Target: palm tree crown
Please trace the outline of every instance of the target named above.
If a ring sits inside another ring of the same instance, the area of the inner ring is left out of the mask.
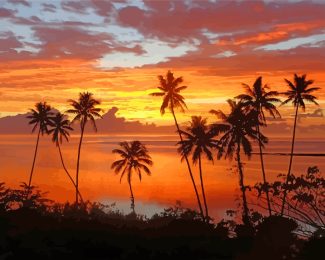
[[[50,111],[52,110],[51,106],[46,104],[46,102],[38,102],[40,103],[36,103],[35,108],[37,109],[30,109],[31,115],[28,115],[27,118],[31,119],[29,122],[29,124],[33,124],[34,126],[32,130],[33,133],[38,126],[39,126],[40,133],[43,135],[44,133],[48,133],[49,118],[53,113]]]
[[[184,98],[181,94],[180,96],[180,91],[185,89],[188,87],[186,86],[179,86],[183,81],[183,77],[174,78],[173,72],[169,71],[168,71],[165,79],[162,75],[159,75],[158,77],[160,84],[157,88],[162,91],[160,92],[151,93],[150,95],[155,96],[163,96],[163,102],[161,106],[160,111],[162,115],[165,113],[165,109],[168,108],[173,112],[174,108],[179,108],[183,113],[186,107],[187,108],[185,101],[184,103]]]
[[[185,140],[179,142],[180,147],[177,149],[182,156],[182,160],[191,153],[193,152],[192,159],[193,163],[196,164],[199,158],[200,154],[204,153],[208,160],[213,161],[213,157],[211,149],[216,148],[218,140],[214,139],[216,135],[215,131],[209,129],[207,123],[207,119],[200,116],[192,116],[192,121],[189,122],[190,125],[185,129],[188,131],[180,131],[185,136]]]
[[[321,88],[315,87],[309,88],[309,86],[315,81],[311,80],[306,80],[306,74],[299,76],[296,74],[294,74],[294,83],[286,79],[285,80],[289,87],[289,90],[283,93],[288,98],[281,104],[285,104],[291,101],[295,108],[296,106],[301,107],[304,111],[305,109],[305,101],[315,103],[313,104],[319,105],[316,101],[317,98],[311,94],[313,92],[320,89]]]
[[[224,154],[225,158],[229,157],[231,159],[233,155],[236,150],[236,146],[242,146],[244,153],[249,157],[251,156],[252,148],[249,138],[253,140],[258,140],[258,134],[254,127],[256,126],[257,122],[256,118],[252,112],[248,112],[243,109],[243,103],[228,99],[227,102],[229,104],[231,111],[228,116],[220,110],[211,110],[210,113],[215,114],[225,124],[215,124],[211,126],[220,132],[224,132],[224,135],[220,138],[219,142],[220,148],[218,152],[218,157],[221,158]],[[262,143],[266,143],[267,139],[262,133],[260,137],[262,142]]]
[[[67,119],[65,115],[58,112],[55,116],[55,117],[50,118],[50,122],[49,125],[54,128],[52,128],[49,130],[49,134],[52,134],[52,141],[58,145],[60,144],[58,143],[62,143],[62,139],[65,138],[67,142],[70,135],[69,132],[70,131],[74,130],[73,129],[70,125],[70,121]]]
[[[259,118],[263,123],[266,123],[266,119],[265,116],[264,111],[266,111],[273,117],[280,116],[280,114],[276,107],[273,103],[281,102],[281,100],[274,97],[280,94],[276,91],[266,91],[270,88],[266,85],[262,86],[262,77],[258,77],[255,82],[252,88],[246,84],[242,84],[245,89],[246,94],[242,94],[235,97],[242,102],[242,105],[248,109],[252,109],[256,111]]]
[[[115,172],[117,174],[121,172],[122,168],[124,168],[121,174],[120,183],[125,173],[127,173],[128,181],[129,182],[131,181],[132,173],[133,171],[137,173],[141,182],[142,176],[142,170],[150,176],[151,172],[148,166],[152,166],[153,163],[146,147],[139,141],[133,141],[129,143],[127,142],[121,142],[120,145],[122,149],[114,149],[112,152],[120,155],[123,158],[114,162],[111,167]]]
[[[101,108],[97,108],[96,105],[98,105],[102,102],[93,98],[93,94],[88,92],[82,92],[84,93],[79,93],[79,97],[78,101],[72,100],[68,100],[74,109],[70,109],[66,112],[76,115],[75,116],[72,121],[72,123],[76,121],[80,121],[81,125],[83,128],[90,119],[95,131],[97,131],[96,123],[95,122],[95,118],[101,118],[103,117],[99,114],[102,110]]]

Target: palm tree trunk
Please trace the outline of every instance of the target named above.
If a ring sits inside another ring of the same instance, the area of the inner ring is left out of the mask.
[[[188,159],[186,155],[184,155],[188,169],[190,176],[195,192],[196,195],[199,208],[202,219],[202,220],[206,220],[205,219],[203,211],[202,206],[200,199],[195,182],[192,171],[191,170],[190,164]],[[183,138],[181,134],[179,126],[174,112],[173,107],[171,110],[175,123],[181,142],[183,142]]]
[[[261,165],[262,172],[264,185],[266,186],[267,182],[266,179],[266,175],[264,165],[263,155],[262,148],[262,144],[260,136],[260,131],[259,126],[257,123],[257,128],[259,144],[260,157]],[[269,196],[268,187],[266,187],[266,195],[268,208],[269,214],[270,217],[272,214],[271,206]]]
[[[298,110],[299,106],[297,105],[296,107],[295,116],[293,132],[292,142],[291,149],[290,159],[289,163],[288,172],[286,178],[286,183],[285,181],[286,186],[287,186],[291,172],[292,163],[293,159],[293,153],[294,149],[295,137],[296,128],[297,120]],[[287,192],[286,188],[285,190],[284,188],[284,193],[282,202],[281,211],[281,216],[283,215],[285,203]]]
[[[62,165],[67,175],[74,186],[77,190],[79,196],[82,203],[84,202],[82,196],[73,179],[69,173],[65,165],[62,154],[59,142],[58,141],[57,145],[59,152]]]
[[[83,137],[85,124],[84,119],[81,124],[81,133],[78,149],[77,165],[76,174],[76,184],[75,182],[76,186],[76,205],[78,205],[78,194],[79,188],[78,190],[79,180],[79,168],[80,158],[81,148]]]
[[[131,181],[128,181],[130,190],[131,198],[130,196],[131,202],[131,208],[134,214],[135,212],[135,202],[133,193],[132,188]]]
[[[200,154],[199,157],[199,168],[200,176],[201,186],[203,198],[204,199],[205,213],[206,214],[205,217],[207,222],[210,220],[208,220],[209,218],[208,209],[205,193],[203,180],[202,173],[201,156]]]
[[[34,166],[35,166],[36,159],[38,148],[39,140],[40,138],[41,128],[39,128],[37,139],[36,145],[35,148],[34,157],[32,166],[31,170],[28,184],[28,188],[26,196],[28,199],[29,194],[32,181],[33,174],[34,170]]]
[[[244,184],[244,179],[242,167],[240,156],[240,144],[238,144],[237,149],[237,159],[239,175],[239,182],[240,188],[242,192],[243,202],[243,217],[242,215],[243,223],[246,225],[250,225],[249,216],[249,212],[247,204],[246,191]]]

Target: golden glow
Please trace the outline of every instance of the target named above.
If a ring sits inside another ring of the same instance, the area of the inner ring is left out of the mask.
[[[86,90],[94,93],[95,97],[102,101],[102,108],[106,111],[114,106],[119,108],[118,116],[124,117],[128,120],[139,120],[143,122],[153,122],[159,125],[172,124],[172,116],[168,113],[162,117],[159,110],[161,103],[161,98],[148,96],[155,91],[158,84],[157,75],[165,75],[168,69],[129,69],[114,71],[107,71],[96,68],[92,64],[79,60],[65,60],[63,61],[56,61],[11,62],[6,66],[0,67],[0,81],[2,85],[0,96],[0,116],[27,112],[28,108],[32,108],[37,101],[45,101],[63,112],[68,109],[67,99],[78,99],[78,93]],[[202,114],[207,116],[210,109],[227,109],[226,100],[235,96],[243,91],[241,83],[252,85],[257,76],[264,75],[263,81],[271,86],[275,90],[282,91],[287,88],[283,78],[292,79],[292,74],[287,72],[269,73],[261,72],[251,75],[231,77],[214,75],[205,75],[205,69],[191,68],[183,69],[171,68],[176,77],[182,76],[188,88],[182,93],[186,99],[189,110],[186,114],[177,114],[180,121],[188,120],[191,114]],[[315,86],[325,88],[325,75],[318,73],[309,73],[308,77],[315,80]],[[325,92],[321,90],[318,94],[321,104],[325,97]]]

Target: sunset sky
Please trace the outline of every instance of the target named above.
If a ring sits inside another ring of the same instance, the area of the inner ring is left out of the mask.
[[[324,125],[325,91],[325,1],[190,1],[133,1],[121,0],[111,1],[93,0],[71,1],[48,1],[0,0],[0,117],[24,113],[38,101],[46,101],[62,111],[67,109],[67,99],[71,98],[76,99],[80,91],[89,90],[102,101],[102,107],[106,112],[112,107],[119,107],[118,115],[129,120],[136,120],[164,125],[173,123],[170,115],[160,116],[159,111],[161,99],[148,96],[158,86],[157,75],[165,75],[170,68],[176,76],[183,76],[188,89],[183,92],[190,111],[180,117],[183,121],[193,114],[206,114],[211,109],[221,108],[226,109],[225,100],[242,92],[242,82],[252,85],[257,76],[263,76],[263,81],[275,90],[284,91],[287,87],[283,78],[293,79],[293,73],[307,73],[307,77],[315,80],[314,86],[323,88],[317,93],[321,110],[316,111],[316,106],[308,106],[304,116],[304,124]],[[284,118],[291,119],[293,113],[291,106],[280,108]]]

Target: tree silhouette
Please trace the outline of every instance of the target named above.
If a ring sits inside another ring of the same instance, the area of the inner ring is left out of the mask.
[[[95,106],[100,105],[100,101],[93,98],[93,94],[88,92],[82,92],[84,93],[79,93],[79,97],[78,101],[72,100],[67,100],[73,108],[68,110],[67,113],[70,113],[74,115],[72,122],[79,121],[80,123],[81,134],[78,148],[78,152],[76,172],[76,182],[75,180],[76,188],[76,203],[78,206],[78,201],[79,179],[79,168],[81,148],[86,124],[89,120],[91,122],[95,131],[97,131],[96,123],[95,122],[95,118],[102,118],[99,113],[103,110]]]
[[[181,112],[185,112],[186,104],[184,98],[180,93],[181,91],[186,89],[188,86],[179,86],[184,82],[182,77],[175,78],[172,72],[168,71],[165,78],[161,75],[158,76],[159,81],[160,85],[157,87],[161,92],[152,93],[149,95],[163,97],[163,102],[160,109],[161,115],[164,115],[166,109],[169,109],[173,116],[174,120],[179,136],[181,142],[183,142],[183,138],[176,117],[175,113],[175,109],[179,109]],[[204,215],[200,198],[197,189],[191,168],[187,155],[184,156],[188,169],[189,174],[193,185],[197,200],[202,219],[204,219]]]
[[[208,160],[213,162],[213,154],[211,150],[214,148],[217,148],[217,142],[219,141],[213,138],[217,135],[215,131],[209,128],[207,124],[207,119],[200,116],[192,116],[192,121],[189,122],[189,126],[186,128],[187,132],[181,130],[181,134],[185,136],[184,140],[178,143],[180,145],[178,151],[182,156],[182,160],[188,157],[192,154],[192,161],[194,165],[198,162],[199,164],[199,169],[201,185],[202,193],[204,201],[205,211],[205,217],[208,222],[209,217],[208,208],[204,187],[202,172],[202,168],[201,157],[203,153]]]
[[[151,172],[148,166],[152,166],[153,163],[147,149],[144,144],[139,141],[133,141],[129,143],[127,142],[122,142],[118,145],[120,145],[121,149],[113,149],[112,152],[119,155],[122,159],[116,161],[112,163],[111,167],[115,172],[117,174],[121,172],[120,183],[125,173],[127,173],[127,177],[130,190],[131,198],[131,208],[134,214],[135,212],[135,202],[131,184],[132,180],[132,173],[136,172],[141,182],[142,176],[142,171],[144,171],[147,175],[151,175]]]
[[[55,116],[50,118],[50,123],[49,121],[49,126],[53,128],[49,129],[49,134],[52,134],[52,140],[56,145],[58,149],[62,165],[67,175],[74,186],[77,190],[80,198],[83,203],[83,199],[79,190],[76,186],[75,182],[68,171],[65,165],[62,154],[60,144],[62,144],[63,139],[65,139],[68,143],[70,135],[68,131],[72,131],[74,129],[70,126],[70,122],[67,118],[67,116],[58,112]]]
[[[258,77],[254,83],[252,89],[248,84],[243,84],[246,94],[241,94],[235,98],[240,99],[244,107],[249,111],[251,110],[254,111],[257,117],[256,122],[261,122],[266,126],[266,119],[264,111],[268,112],[272,117],[281,116],[276,107],[273,103],[282,102],[277,98],[274,97],[280,94],[275,91],[266,91],[270,88],[266,85],[262,86],[262,77]],[[262,149],[263,145],[260,139],[260,124],[256,124],[256,128],[258,136],[259,151],[260,157],[262,174],[264,185],[267,186],[266,174],[265,171],[263,155]],[[273,214],[272,213],[268,190],[266,188],[266,195],[268,207],[269,215]]]
[[[296,74],[294,74],[294,83],[286,79],[285,80],[290,89],[283,93],[287,98],[282,104],[286,104],[290,102],[294,105],[295,109],[295,116],[294,123],[292,140],[290,158],[288,170],[287,174],[286,183],[287,184],[291,173],[291,169],[292,165],[294,148],[295,139],[295,135],[297,122],[298,110],[300,106],[304,112],[305,110],[305,102],[311,102],[317,105],[319,104],[316,101],[317,98],[311,94],[315,91],[321,89],[317,87],[308,87],[313,84],[314,80],[306,80],[306,75],[299,76]],[[287,193],[288,192],[284,191],[281,209],[281,215],[283,215],[284,207]]]
[[[53,114],[51,111],[51,106],[47,105],[46,102],[40,102],[35,104],[35,109],[30,109],[31,114],[26,117],[31,120],[29,122],[30,125],[34,125],[32,129],[33,134],[38,127],[38,133],[37,138],[34,155],[32,166],[29,179],[27,192],[27,196],[28,196],[32,181],[32,180],[37,153],[40,136],[41,135],[45,134],[43,133],[48,133],[48,129],[49,117]]]
[[[223,156],[232,160],[234,152],[236,155],[236,159],[238,167],[239,179],[239,183],[242,194],[243,202],[243,223],[249,225],[250,222],[249,215],[249,210],[247,204],[246,191],[246,187],[244,184],[244,177],[240,154],[242,146],[244,154],[250,158],[252,151],[250,140],[258,140],[258,137],[264,143],[268,140],[261,133],[259,137],[255,129],[256,125],[256,116],[252,111],[248,112],[244,111],[242,102],[235,103],[237,102],[233,100],[227,100],[231,110],[228,116],[220,110],[211,110],[210,113],[215,114],[218,118],[222,120],[223,124],[215,123],[212,127],[219,131],[224,133],[219,140],[219,144],[218,157],[219,159]]]

